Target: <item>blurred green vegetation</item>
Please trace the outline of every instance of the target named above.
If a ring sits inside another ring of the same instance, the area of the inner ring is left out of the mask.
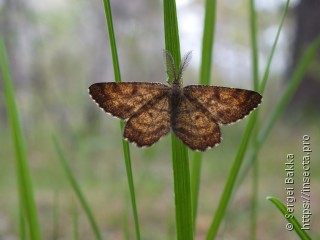
[[[107,236],[118,236],[121,240],[124,236],[122,231],[129,202],[125,200],[128,196],[128,190],[122,154],[119,147],[120,143],[120,137],[116,137],[113,141],[102,131],[91,136],[87,136],[85,142],[71,145],[68,140],[63,140],[64,149],[67,149],[68,158],[79,183],[88,200],[100,227]],[[174,219],[172,173],[169,149],[170,143],[168,136],[149,149],[139,149],[132,147],[133,170],[136,186],[137,201],[143,236],[147,239],[166,239],[169,229],[174,229],[174,225],[168,226],[168,219]],[[297,129],[295,123],[277,123],[260,155],[259,218],[257,234],[263,239],[281,236],[286,239],[293,235],[284,230],[285,222],[281,216],[275,212],[273,206],[264,199],[268,195],[275,195],[285,200],[284,181],[285,174],[284,167],[287,153],[297,153],[296,176],[297,182],[296,189],[300,189],[301,185],[300,178],[301,172],[299,159],[302,155],[301,147],[302,137],[306,132],[315,133],[319,131],[317,125],[308,125],[308,129],[301,127]],[[54,195],[58,194],[59,207],[58,212],[59,235],[68,240],[72,232],[72,208],[76,198],[59,163],[53,150],[51,141],[47,140],[43,143],[35,142],[27,142],[38,209],[43,236],[49,239],[53,232]],[[197,236],[205,236],[222,191],[231,163],[239,142],[239,137],[243,132],[244,122],[236,125],[222,128],[224,140],[219,147],[204,154],[197,224]],[[2,220],[5,224],[0,236],[17,235],[18,218],[16,182],[12,148],[9,135],[1,135],[1,148],[0,189],[2,198],[0,202]],[[246,239],[248,232],[244,229],[249,225],[250,217],[249,210],[251,185],[250,180],[246,179],[232,202],[227,212],[226,222],[221,228],[221,234],[231,237],[237,236],[241,239]],[[318,188],[320,179],[316,171],[319,167],[319,154],[314,150],[312,166],[312,197],[315,203],[312,209],[313,219],[317,219],[320,213],[316,205],[316,201],[320,195]],[[80,235],[85,239],[93,235],[83,212],[78,208]],[[313,143],[320,142],[319,134],[310,134]],[[301,212],[301,205],[296,205],[297,217]],[[130,219],[129,225],[130,231],[134,232],[133,224]],[[64,138],[66,134],[60,134]],[[91,150],[87,150],[91,144]]]
[[[88,3],[81,1],[78,5],[71,0],[63,4],[38,8],[34,5],[23,4],[17,9],[4,3],[0,9],[7,12],[0,19],[11,24],[1,24],[1,31],[7,45],[16,95],[27,146],[42,234],[45,239],[52,239],[55,230],[54,215],[57,214],[58,236],[62,239],[71,239],[73,235],[73,216],[76,203],[80,239],[91,239],[93,235],[89,224],[77,201],[58,160],[52,142],[52,133],[58,136],[74,173],[93,211],[99,226],[106,239],[125,239],[123,231],[127,220],[130,233],[135,232],[128,200],[128,190],[118,121],[100,111],[88,96],[87,88],[92,82],[113,81],[111,54],[108,47],[102,2]],[[259,155],[260,166],[259,175],[259,207],[257,229],[258,239],[299,239],[285,229],[285,221],[264,198],[268,195],[275,195],[285,200],[284,182],[286,154],[296,153],[296,186],[297,196],[302,183],[301,177],[302,135],[307,134],[311,136],[312,158],[311,172],[312,210],[312,236],[320,237],[317,229],[320,210],[316,203],[320,196],[320,176],[316,171],[320,166],[317,145],[320,141],[319,113],[309,113],[307,109],[296,108],[296,115],[285,113],[272,131]],[[115,29],[117,33],[121,68],[124,81],[166,81],[165,70],[162,62],[163,34],[161,3],[157,2],[129,4],[120,1],[113,3]],[[143,239],[174,239],[174,204],[170,137],[166,136],[152,148],[141,149],[131,146],[133,170],[141,228]],[[204,153],[196,231],[197,240],[204,238],[218,202],[247,120],[246,119],[236,124],[222,128],[223,140],[220,146]],[[4,103],[2,80],[0,86],[0,238],[5,239],[18,236],[19,222],[18,198],[13,146]],[[227,239],[247,239],[249,235],[251,188],[250,179],[246,179],[231,203],[224,223],[219,233]],[[241,31],[241,20],[245,19],[244,6],[221,5],[218,20],[218,35],[223,27],[227,27],[240,49],[245,48],[248,40],[247,31]],[[267,118],[283,91],[282,75],[271,67],[270,80],[261,107],[261,122]],[[250,82],[243,82],[239,79],[232,83],[218,61],[225,61],[217,55],[214,64],[214,84],[238,87],[248,86]],[[261,36],[266,33],[262,31],[279,20],[278,11],[261,11],[259,26]],[[185,75],[185,83],[194,83],[198,72],[196,64],[190,66]],[[301,216],[301,205],[299,201],[296,205],[297,217]],[[268,44],[261,44],[262,52],[269,51]],[[236,21],[239,26],[230,29]],[[15,16],[8,18],[9,12]],[[198,6],[196,2],[189,7]],[[287,32],[292,27],[287,25]],[[268,42],[262,38],[262,43]]]

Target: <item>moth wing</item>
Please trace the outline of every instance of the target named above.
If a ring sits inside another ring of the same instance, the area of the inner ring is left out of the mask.
[[[220,124],[229,124],[241,119],[245,117],[261,103],[262,97],[260,94],[254,91],[242,89],[232,88],[214,86],[196,85],[191,85],[183,88],[183,92],[185,97],[192,101],[199,103],[203,108],[207,109],[216,121]]]
[[[197,150],[204,151],[209,148],[213,147],[220,143],[221,139],[221,134],[220,129],[218,123],[214,120],[209,112],[204,108],[200,105],[196,103],[191,101],[187,97],[182,97],[176,111],[173,116],[172,121],[172,128],[177,137],[182,140],[185,144],[193,150]]]
[[[130,117],[127,123],[124,130],[124,137],[131,142],[136,143],[139,147],[146,146],[150,146],[159,140],[163,136],[170,132],[170,108],[168,95],[164,95],[157,98],[155,98],[150,102],[142,107],[137,113]]]
[[[169,88],[168,86],[160,83],[134,82],[124,82],[120,83],[110,82],[106,82],[104,83],[98,83],[92,84],[89,88],[89,93],[94,101],[97,103],[100,108],[114,116],[118,117],[122,119],[127,119],[131,116],[135,114],[138,110],[149,102],[153,99],[166,94]]]

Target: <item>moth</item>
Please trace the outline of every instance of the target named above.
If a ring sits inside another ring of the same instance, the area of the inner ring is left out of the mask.
[[[164,52],[167,68],[168,76],[171,76],[173,80],[172,84],[166,84],[150,82],[124,82],[120,83],[110,82],[105,82],[92,84],[89,88],[89,93],[94,101],[106,112],[116,117],[126,121],[123,134],[124,138],[140,147],[152,145],[172,130],[175,135],[186,145],[193,150],[204,151],[217,145],[221,142],[221,136],[220,125],[224,125],[233,123],[245,117],[261,103],[262,97],[259,93],[249,90],[216,86],[195,85],[191,85],[183,87],[181,82],[182,74],[186,68],[190,60],[191,52],[186,54],[177,71],[172,55],[167,51]]]

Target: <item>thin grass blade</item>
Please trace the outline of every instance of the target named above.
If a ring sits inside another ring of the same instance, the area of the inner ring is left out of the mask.
[[[264,126],[260,132],[258,137],[257,146],[250,155],[249,159],[246,163],[239,177],[238,184],[242,182],[247,175],[251,165],[253,161],[254,161],[258,151],[264,143],[274,125],[284,111],[291,98],[292,98],[296,90],[300,84],[308,68],[318,52],[320,48],[320,37],[318,37],[309,47],[303,55],[293,74],[293,75],[288,85],[276,106],[271,113],[269,118]]]
[[[103,239],[95,219],[93,214],[85,197],[81,190],[80,186],[72,172],[71,168],[68,163],[64,154],[56,137],[53,137],[53,143],[59,160],[62,166],[71,185],[71,186],[75,193],[82,207],[85,212],[89,222],[91,226],[97,240],[101,240]]]
[[[132,209],[134,220],[135,225],[136,239],[139,240],[141,239],[140,228],[136,200],[134,184],[133,177],[131,159],[130,150],[128,142],[122,139],[123,150],[125,161],[126,170],[129,188],[131,201]],[[103,0],[106,20],[107,28],[108,28],[110,45],[112,53],[113,64],[115,79],[116,82],[121,82],[121,78],[120,69],[118,58],[116,42],[113,25],[112,14],[111,8],[109,0]],[[124,124],[123,120],[120,123],[121,134],[123,132]]]
[[[20,120],[13,86],[10,72],[9,67],[7,55],[5,47],[4,42],[0,35],[0,67],[2,74],[3,84],[6,102],[7,111],[12,133],[12,137],[13,143],[15,149],[16,161],[17,180],[19,191],[19,198],[21,210],[21,216],[20,215],[21,224],[24,216],[26,220],[25,223],[28,224],[28,231],[31,239],[36,240],[40,239],[40,234],[39,223],[37,214],[33,188],[31,176],[28,162],[26,148],[24,140],[24,136]],[[24,232],[24,226],[20,225],[20,230],[21,238],[23,238]]]
[[[280,100],[272,112],[271,116],[267,122],[264,128],[263,128],[259,137],[260,141],[266,138],[272,127],[276,121],[283,112],[285,108],[293,96],[301,82],[310,64],[317,54],[318,54],[320,46],[320,36],[318,36],[306,51],[299,62],[297,67],[292,76],[290,83],[282,96]]]
[[[252,202],[251,233],[251,239],[256,239],[256,231],[258,207],[258,199],[257,201],[258,193],[258,185],[259,167],[257,159],[258,154],[261,146],[258,139],[258,128],[256,127],[253,135],[254,137],[254,152],[252,156],[252,161],[250,165],[252,164],[253,168],[253,195]],[[259,87],[260,93],[264,92],[268,77],[273,57],[278,41],[283,24],[286,17],[290,1],[288,0],[284,9],[274,42],[270,53],[265,71],[263,77],[262,81]],[[254,1],[250,0],[250,4],[251,20],[255,19]],[[256,36],[255,32],[256,26],[255,21],[252,21],[251,26],[251,36]],[[254,69],[253,73],[254,79],[259,79],[257,78],[258,72],[257,68],[258,64],[253,64]],[[255,90],[257,90],[258,80],[254,81]],[[252,43],[256,43],[256,37],[252,37]],[[253,52],[257,49],[255,44],[252,45]],[[257,59],[257,53],[253,53],[253,59]],[[241,185],[242,180],[238,182],[237,186]]]
[[[254,0],[250,0],[249,2],[250,22],[250,27],[251,47],[252,67],[252,75],[254,90],[256,90],[257,92],[259,85],[259,70],[258,65],[259,67],[258,55],[257,36],[257,30],[256,32],[257,24],[257,20],[255,8]]]
[[[250,24],[250,33],[251,41],[252,75],[252,80],[255,92],[257,91],[259,86],[259,60],[258,56],[257,33],[257,20],[255,6],[255,0],[249,0]],[[250,227],[250,239],[256,239],[256,230],[258,209],[258,176],[259,162],[255,160],[252,170],[253,174],[252,175],[252,188],[251,207],[250,212],[251,210]],[[256,120],[255,127],[252,134],[252,141],[256,147],[257,141],[259,126],[258,128],[259,116],[259,109],[257,109],[256,116]]]
[[[213,53],[214,37],[215,30],[216,8],[216,0],[206,0],[205,9],[205,14],[203,35],[202,44],[201,66],[200,73],[199,83],[203,85],[210,85],[211,73],[211,66]],[[198,206],[199,193],[201,174],[202,157],[202,153],[198,152],[194,152],[192,158],[191,181],[192,196],[193,216],[194,228],[195,230],[197,212]]]
[[[53,215],[53,231],[52,238],[53,240],[57,240],[59,237],[59,202],[58,193],[56,190],[54,193],[54,198]]]
[[[221,197],[218,205],[217,210],[211,223],[206,239],[208,240],[215,239],[220,225],[222,220],[224,216],[234,188],[235,184],[242,162],[247,149],[251,134],[255,124],[256,120],[256,110],[250,116],[243,136],[241,141],[240,146],[237,152],[236,157],[232,165],[231,170]]]
[[[274,54],[278,41],[287,13],[290,1],[288,0],[284,9],[279,26],[277,32],[272,48],[270,52],[266,68],[264,72],[263,79],[259,88],[261,93],[263,93],[266,85],[269,74],[272,61]],[[250,158],[248,158],[252,160],[246,162],[246,164],[244,168],[245,170],[241,172],[237,186],[239,186],[244,178],[247,174],[250,167],[253,161],[256,157],[260,148],[262,144],[259,139],[254,149],[253,150],[254,152],[252,153]]]
[[[276,35],[270,54],[268,58],[268,60],[266,68],[264,72],[262,81],[259,87],[259,92],[262,93],[263,93],[268,79],[271,65],[273,58],[277,45],[280,34],[284,23],[285,18],[286,20],[287,13],[289,8],[290,0],[287,0],[283,13],[281,19]]]
[[[287,210],[286,206],[278,199],[276,197],[268,196],[267,199],[268,200],[272,202],[279,210],[283,215],[288,222],[287,226],[286,224],[287,229],[293,229],[291,228],[293,225],[293,228],[299,237],[303,240],[310,240],[312,239],[308,234],[307,232],[303,230],[301,225],[300,224],[292,214],[293,218],[289,217],[288,218],[285,216],[290,216],[290,214]]]
[[[192,155],[191,177],[191,186],[192,200],[193,218],[194,230],[196,227],[196,223],[198,206],[199,194],[200,188],[201,174],[202,164],[202,160],[203,154],[200,152],[193,152]]]
[[[73,201],[72,208],[72,215],[73,231],[73,238],[74,240],[78,240],[80,239],[79,234],[79,223],[78,210],[77,205],[73,197],[72,200]]]
[[[218,209],[210,226],[207,237],[207,240],[215,238],[224,215],[229,201],[233,191],[235,187],[235,183],[242,164],[252,131],[256,122],[255,118],[257,113],[253,112],[251,115],[244,134],[234,162],[224,190],[218,206]],[[279,27],[277,36],[272,49],[264,76],[262,81],[261,86],[265,85],[268,78],[268,75],[273,56],[277,43],[280,31],[285,17],[287,12],[287,7],[286,5],[282,19],[281,23]],[[258,140],[255,145],[255,149],[258,149]],[[260,89],[260,93],[263,93],[264,87]]]
[[[203,85],[208,85],[210,84],[211,74],[211,64],[213,60],[214,36],[215,38],[215,29],[217,2],[216,0],[206,0],[205,11],[204,28],[203,32],[202,47],[201,62],[200,77],[199,82]]]

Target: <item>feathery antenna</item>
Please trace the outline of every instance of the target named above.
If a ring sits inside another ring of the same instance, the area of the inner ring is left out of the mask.
[[[192,56],[192,51],[190,51],[186,54],[185,54],[179,67],[179,71],[177,72],[173,58],[171,54],[168,50],[163,50],[163,54],[165,62],[167,75],[168,75],[169,79],[173,79],[173,81],[180,82],[183,73],[189,64],[190,61]]]
[[[190,51],[186,54],[185,54],[181,62],[179,69],[178,76],[177,76],[179,80],[179,82],[181,78],[183,73],[189,64],[192,56],[192,51]]]
[[[168,75],[169,79],[172,79],[173,81],[177,78],[175,65],[173,58],[171,54],[168,50],[163,50],[163,55],[165,63],[167,75]]]

